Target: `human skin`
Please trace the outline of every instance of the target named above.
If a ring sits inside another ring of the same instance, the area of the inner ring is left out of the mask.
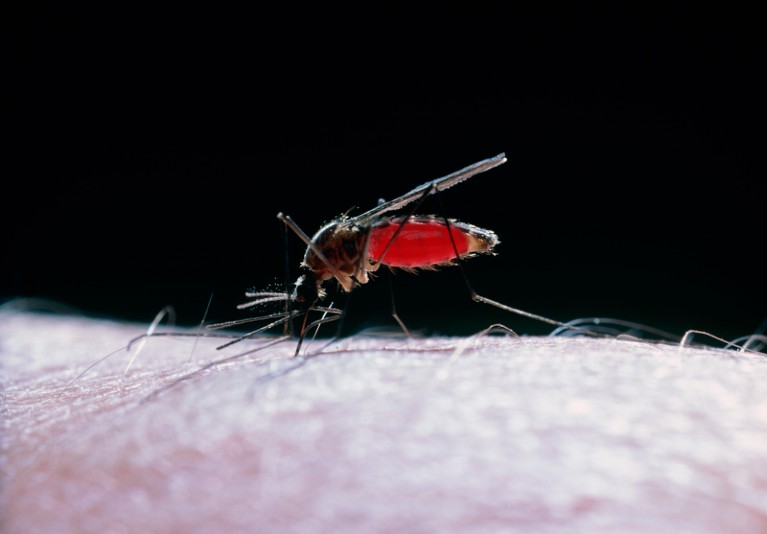
[[[767,359],[764,355],[613,339],[496,336],[412,339],[357,336],[333,342],[307,342],[305,355],[294,357],[295,343],[252,339],[217,352],[218,338],[153,337],[116,352],[78,378],[86,368],[141,333],[142,326],[67,316],[11,312],[0,315],[3,398],[2,532],[417,532],[767,532]]]

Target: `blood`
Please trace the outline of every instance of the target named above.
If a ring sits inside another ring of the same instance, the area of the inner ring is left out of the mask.
[[[447,227],[443,220],[434,218],[422,219],[410,218],[403,226],[401,218],[382,222],[371,227],[368,248],[368,257],[391,267],[408,268],[427,267],[447,263],[456,258],[456,249],[461,257],[471,252],[471,237],[460,227],[460,223],[450,223],[450,232],[454,238],[451,242]],[[392,239],[401,225],[402,228],[394,241]],[[381,257],[385,252],[382,262]]]

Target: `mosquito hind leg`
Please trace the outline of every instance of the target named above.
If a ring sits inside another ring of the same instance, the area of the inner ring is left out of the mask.
[[[543,316],[515,308],[483,296],[476,292],[470,282],[464,266],[464,258],[461,257],[451,229],[451,225],[450,220],[444,216],[442,218],[447,229],[447,234],[449,238],[455,255],[454,259],[459,267],[470,297],[473,301],[489,305],[504,311],[561,328],[565,328],[571,330],[587,335],[600,337],[598,333],[585,329],[579,328],[575,326]],[[442,199],[438,197],[438,202],[442,203]],[[442,211],[444,214],[444,207]]]

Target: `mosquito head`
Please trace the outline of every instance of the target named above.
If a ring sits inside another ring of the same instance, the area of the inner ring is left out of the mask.
[[[293,302],[295,309],[303,311],[307,310],[317,302],[321,298],[325,295],[320,286],[314,272],[310,269],[305,269],[305,272],[296,281],[294,285],[294,289],[289,299]]]
[[[311,271],[314,280],[319,284],[334,278],[345,291],[349,292],[360,283],[366,283],[366,273],[363,267],[368,233],[367,229],[351,223],[348,216],[344,215],[322,227],[314,236],[308,246],[302,264],[308,272]]]

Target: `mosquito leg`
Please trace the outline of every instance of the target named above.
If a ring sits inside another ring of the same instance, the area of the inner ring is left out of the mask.
[[[571,325],[533,313],[506,305],[478,294],[474,289],[470,283],[463,264],[463,260],[458,254],[454,240],[449,228],[449,221],[445,219],[448,229],[448,235],[450,236],[452,244],[456,253],[456,258],[458,262],[462,276],[469,292],[470,298],[474,301],[490,305],[502,310],[527,318],[562,328],[577,331],[586,335],[601,337],[598,333]]]
[[[410,219],[428,196],[435,190],[435,186],[434,185],[424,190],[421,196],[414,204],[407,215],[402,221],[397,229],[394,233],[377,260],[378,263],[383,263],[385,257],[388,251],[403,229]],[[453,245],[455,249],[455,244],[453,244]]]
[[[301,348],[306,337],[313,329],[316,334],[321,325],[327,323],[339,320],[343,320],[345,314],[343,310],[336,308],[330,307],[312,306],[305,312],[300,335],[294,356],[298,356]],[[309,313],[313,311],[323,313],[322,317],[309,323]],[[339,331],[333,339],[340,338],[340,328]]]
[[[391,305],[391,314],[392,316],[402,329],[407,337],[413,337],[410,331],[406,326],[398,314],[396,309],[396,305],[394,295],[394,286],[393,281],[391,276],[389,276],[390,287]]]
[[[472,300],[493,306],[505,311],[535,320],[553,325],[559,327],[580,332],[587,335],[601,337],[598,333],[584,329],[542,316],[506,305],[490,299],[478,294],[469,284],[465,273],[462,268],[462,272],[466,281]]]
[[[340,316],[337,318],[338,324],[334,338],[339,340],[342,336],[342,334],[346,316],[346,312],[348,311],[353,294],[354,293],[346,293],[346,300],[343,305],[343,308],[339,309],[342,310],[336,315]]]
[[[298,356],[299,354],[305,338],[308,332],[307,327],[308,319],[310,311],[308,308],[304,314],[300,331],[300,333],[294,356]]]
[[[378,263],[382,263],[388,251],[392,244],[397,238],[405,226],[416,211],[428,196],[432,194],[436,186],[432,185],[431,187],[426,188],[410,210],[407,217],[404,217],[402,222],[399,226],[386,246],[378,259]],[[410,331],[406,326],[398,314],[396,308],[394,296],[393,283],[391,276],[389,279],[390,284],[391,306],[391,314],[393,318],[399,325],[408,338],[413,336]],[[456,248],[453,242],[454,249]]]
[[[598,333],[539,315],[506,305],[478,294],[474,289],[470,282],[464,266],[464,261],[459,252],[452,233],[449,219],[444,216],[442,217],[447,228],[447,233],[449,237],[455,254],[455,258],[469,293],[470,297],[473,301],[483,303],[517,315],[562,328],[579,332],[587,335],[601,337]],[[438,195],[438,202],[443,203]],[[444,207],[440,210],[445,213]]]

